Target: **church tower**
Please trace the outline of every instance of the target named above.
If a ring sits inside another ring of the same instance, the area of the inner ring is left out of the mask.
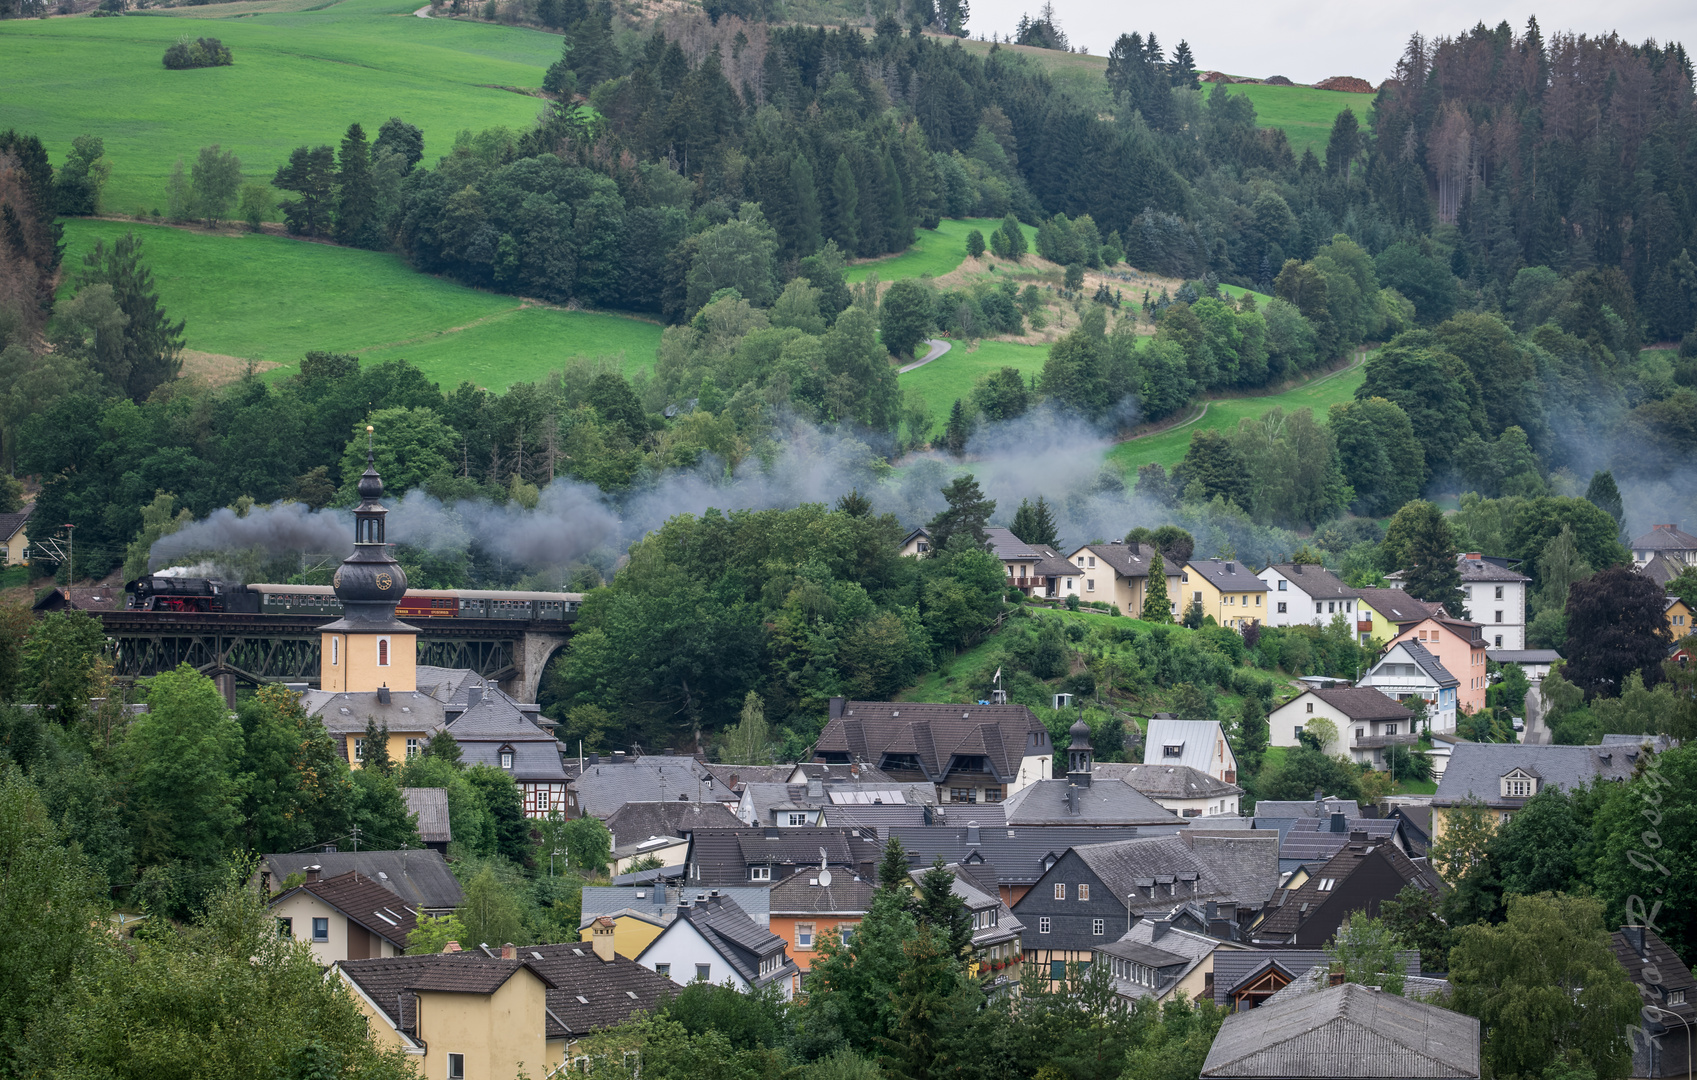
[[[1071,742],[1068,749],[1068,768],[1067,777],[1075,786],[1086,787],[1090,786],[1093,769],[1093,751],[1090,741],[1090,730],[1088,724],[1081,718],[1070,727]]]
[[[355,511],[355,548],[333,576],[334,591],[344,607],[344,618],[321,628],[321,690],[336,693],[380,692],[411,692],[416,690],[417,628],[396,620],[396,607],[408,588],[404,571],[390,555],[385,540],[386,509],[378,502],[384,487],[375,466],[374,450],[368,443],[368,465],[356,487],[361,500]],[[367,427],[369,442],[374,428]]]

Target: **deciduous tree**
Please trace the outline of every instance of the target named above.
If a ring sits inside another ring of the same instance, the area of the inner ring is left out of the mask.
[[[1590,696],[1618,696],[1628,673],[1638,672],[1650,687],[1662,678],[1662,665],[1672,638],[1664,614],[1665,596],[1654,582],[1626,566],[1612,566],[1570,586],[1565,612],[1568,632],[1567,677]]]

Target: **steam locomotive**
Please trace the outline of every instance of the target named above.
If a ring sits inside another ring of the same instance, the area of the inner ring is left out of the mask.
[[[126,609],[138,611],[190,613],[233,613],[318,616],[330,620],[342,615],[342,605],[331,587],[281,584],[242,584],[185,576],[151,575],[126,584]],[[583,594],[484,590],[419,590],[409,590],[397,605],[397,618],[408,619],[472,618],[523,621],[575,621]]]

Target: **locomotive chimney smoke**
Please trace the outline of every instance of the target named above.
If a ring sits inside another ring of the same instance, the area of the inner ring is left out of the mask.
[[[345,514],[333,511],[314,511],[300,503],[286,503],[267,508],[253,507],[244,518],[226,507],[157,541],[150,550],[149,567],[166,565],[190,554],[258,548],[273,556],[299,552],[343,554],[353,546],[351,522]]]

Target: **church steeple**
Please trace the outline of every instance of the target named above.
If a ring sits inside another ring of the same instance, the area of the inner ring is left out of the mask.
[[[362,499],[355,509],[355,547],[333,576],[333,588],[343,607],[343,619],[321,628],[321,688],[336,692],[409,691],[416,690],[416,628],[396,619],[396,607],[406,592],[407,580],[403,568],[389,553],[385,535],[386,508],[379,502],[384,487],[375,465],[374,429],[368,425],[368,464],[355,489]]]
[[[1093,763],[1093,751],[1090,741],[1090,730],[1088,724],[1081,718],[1069,728],[1071,740],[1068,750],[1068,778],[1074,785],[1084,787],[1090,786]]]

